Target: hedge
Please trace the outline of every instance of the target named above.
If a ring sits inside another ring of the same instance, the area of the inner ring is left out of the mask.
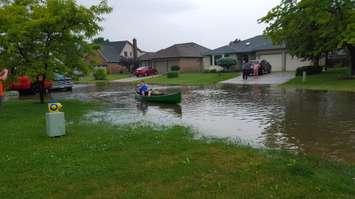
[[[107,74],[106,69],[96,69],[93,74],[95,80],[107,80]]]
[[[167,74],[167,78],[177,78],[179,75],[179,73],[175,71],[173,72],[168,72]]]
[[[300,67],[296,69],[296,76],[302,76],[304,71],[308,74],[306,75],[312,75],[321,73],[323,71],[323,67],[321,66],[302,66],[304,67]]]

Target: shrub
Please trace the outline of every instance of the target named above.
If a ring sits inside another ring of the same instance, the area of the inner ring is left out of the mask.
[[[323,70],[323,66],[305,66],[297,68],[296,72],[296,76],[302,76],[304,71],[308,74],[306,75],[312,75],[321,73]]]
[[[171,71],[180,71],[180,67],[177,65],[175,65],[171,67]]]
[[[177,78],[179,75],[179,73],[175,71],[167,73],[167,78]]]
[[[95,80],[107,80],[107,73],[106,69],[97,69],[95,70],[93,75]]]
[[[217,61],[217,64],[222,67],[225,68],[223,69],[229,71],[231,67],[237,64],[237,61],[236,60],[232,58],[226,57],[227,58],[222,58]]]

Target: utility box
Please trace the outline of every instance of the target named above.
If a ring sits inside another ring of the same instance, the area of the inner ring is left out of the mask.
[[[9,91],[5,93],[5,101],[14,100],[18,100],[20,95],[18,91]]]
[[[65,126],[65,114],[62,112],[52,112],[50,113],[46,113],[46,117],[47,135],[50,137],[57,137],[64,136],[66,131]]]

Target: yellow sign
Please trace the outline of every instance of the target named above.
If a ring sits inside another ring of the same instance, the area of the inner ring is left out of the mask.
[[[63,108],[63,105],[60,103],[48,103],[48,108],[50,113],[53,112],[61,112]]]

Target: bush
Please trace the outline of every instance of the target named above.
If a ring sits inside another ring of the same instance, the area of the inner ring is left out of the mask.
[[[180,71],[180,67],[176,65],[171,67],[171,71]]]
[[[107,73],[106,69],[97,69],[95,70],[93,75],[95,80],[105,80],[109,79],[107,77]]]
[[[173,72],[171,72],[167,73],[167,78],[177,78],[179,75],[179,73],[175,71]]]
[[[223,70],[229,71],[231,67],[237,64],[237,61],[236,60],[232,58],[226,57],[227,58],[222,58],[217,61],[217,64],[222,67],[225,69]]]
[[[312,66],[305,66],[297,68],[296,72],[296,76],[302,76],[304,71],[308,74],[306,75],[312,75],[321,73],[323,70],[323,66],[316,66],[318,67]]]

